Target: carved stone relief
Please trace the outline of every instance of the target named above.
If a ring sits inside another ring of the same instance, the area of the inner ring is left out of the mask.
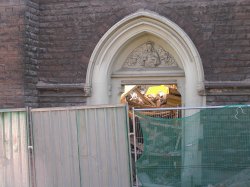
[[[176,67],[178,66],[174,58],[170,53],[166,51],[160,46],[150,41],[149,41],[134,49],[129,55],[125,61],[125,62],[122,67],[129,68],[146,68],[165,67]]]

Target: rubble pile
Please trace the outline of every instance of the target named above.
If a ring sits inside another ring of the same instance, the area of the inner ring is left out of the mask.
[[[151,87],[148,88],[147,92],[145,92],[145,88],[141,86],[135,86],[127,92],[122,95],[121,100],[122,104],[127,102],[130,107],[141,108],[163,108],[176,107],[181,106],[181,96],[179,92],[177,91],[176,87],[165,87],[169,90],[168,92],[170,93],[166,93],[162,91],[160,91],[155,94],[148,94],[148,91]]]

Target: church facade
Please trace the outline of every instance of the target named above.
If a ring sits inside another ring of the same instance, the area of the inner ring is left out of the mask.
[[[0,5],[0,108],[9,108],[29,106],[38,107],[64,106],[94,104],[112,104],[119,103],[119,98],[126,85],[147,85],[176,84],[182,96],[183,106],[242,104],[250,103],[250,0],[223,0],[219,1],[195,0],[122,0],[87,0],[2,0]]]

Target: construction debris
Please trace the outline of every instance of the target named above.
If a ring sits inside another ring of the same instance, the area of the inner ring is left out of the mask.
[[[167,87],[169,91],[162,91],[158,90],[158,93],[153,94],[153,92],[152,91],[148,92],[150,91],[145,92],[145,87],[147,86],[135,86],[127,92],[123,94],[121,98],[121,102],[123,103],[127,102],[130,107],[141,108],[163,108],[176,107],[181,106],[181,96],[179,92],[177,91],[176,86],[170,85],[173,87],[170,87],[164,86],[167,90]],[[148,87],[148,91],[150,89],[152,90],[153,87]],[[163,87],[163,86],[162,84],[161,86],[157,86],[159,87]]]

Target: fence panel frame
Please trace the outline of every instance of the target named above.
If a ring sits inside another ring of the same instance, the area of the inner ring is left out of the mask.
[[[56,112],[69,111],[76,111],[72,118],[74,118],[75,122],[74,128],[76,128],[77,136],[77,141],[82,137],[78,130],[80,124],[77,115],[78,111],[93,112],[92,118],[98,115],[98,110],[107,110],[107,112],[104,116],[104,121],[97,122],[93,122],[91,129],[91,133],[95,128],[96,126],[101,125],[97,123],[109,124],[113,126],[118,124],[125,125],[123,128],[125,132],[121,132],[117,135],[113,137],[113,134],[117,134],[119,126],[110,131],[111,134],[107,133],[106,132],[107,140],[111,140],[112,137],[114,142],[110,142],[112,150],[117,150],[117,141],[123,140],[123,146],[119,149],[124,150],[116,154],[114,158],[116,161],[110,163],[112,164],[108,167],[112,167],[114,169],[113,174],[117,175],[122,173],[127,172],[124,176],[120,176],[120,179],[116,179],[116,183],[112,178],[112,176],[110,176],[111,183],[109,183],[115,187],[118,185],[121,186],[132,186],[131,181],[131,159],[129,154],[130,150],[129,146],[130,146],[128,135],[128,127],[127,106],[125,105],[100,105],[96,106],[86,106],[68,107],[46,108],[35,109],[31,109],[33,132],[34,140],[35,164],[37,164],[37,158],[36,151],[37,147],[36,142],[36,124],[34,123],[34,119],[35,113],[44,112],[53,112],[58,111]],[[89,179],[89,185],[85,184],[86,180],[85,178],[84,182],[81,175],[80,177],[80,186],[85,187],[90,187],[92,182],[98,184],[98,181],[93,181],[93,177]],[[82,149],[78,147],[78,160],[81,162],[79,155],[81,150]],[[110,120],[108,115],[112,115],[114,119]],[[128,160],[120,161],[119,159],[120,155],[122,159],[126,159]],[[123,112],[122,116],[119,116],[119,112]],[[91,139],[87,139],[93,142],[97,140]],[[121,163],[116,166],[117,162],[122,162]],[[80,164],[79,170],[82,169]],[[125,121],[121,123],[121,119]],[[110,175],[108,171],[106,175]],[[87,125],[91,125],[88,122]],[[81,145],[78,142],[78,146]],[[118,166],[122,164],[124,166]],[[92,169],[92,166],[88,166]],[[128,167],[125,170],[124,167]],[[80,171],[80,176],[82,172]],[[38,186],[40,184],[35,184]],[[99,185],[103,186],[102,184]],[[123,154],[126,153],[126,155]]]
[[[29,127],[28,124],[29,124],[27,119],[28,113],[27,109],[23,108],[17,108],[15,109],[1,109],[0,112],[1,117],[0,124],[1,134],[2,138],[2,142],[1,142],[3,150],[2,152],[3,154],[0,162],[2,166],[1,170],[2,174],[0,173],[1,177],[0,184],[1,187],[11,187],[17,185],[23,187],[31,187],[31,180],[29,166],[30,168],[29,161],[30,157],[29,156],[28,148],[29,142],[28,143],[29,136],[28,131]],[[13,168],[9,172],[9,176],[5,176],[5,171],[10,169],[6,168],[8,167]],[[7,158],[6,152],[9,145],[10,156],[11,157]],[[2,165],[1,163],[2,159]]]

